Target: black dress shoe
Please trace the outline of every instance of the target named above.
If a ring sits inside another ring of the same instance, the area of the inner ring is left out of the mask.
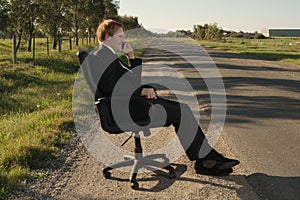
[[[217,176],[223,176],[228,175],[233,172],[233,169],[231,168],[224,169],[208,168],[201,166],[203,165],[198,162],[195,162],[194,168],[197,175],[198,174],[204,175]]]
[[[235,159],[231,159],[224,157],[221,159],[216,159],[216,163],[215,167],[219,169],[222,169],[231,168],[239,164],[240,163],[239,161]]]
[[[211,169],[221,170],[230,169],[235,166],[239,164],[240,162],[238,160],[226,158],[225,157],[221,159],[204,159],[196,160],[195,167],[196,165],[204,168]]]
[[[222,170],[223,169],[228,169],[233,167],[239,164],[240,163],[238,160],[234,159],[230,159],[225,157],[221,154],[217,152],[217,151],[213,149],[207,156],[203,158],[196,161],[196,162],[201,163],[203,167],[213,168]]]

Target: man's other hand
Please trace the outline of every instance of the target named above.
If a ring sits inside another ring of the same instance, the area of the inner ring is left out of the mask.
[[[157,96],[155,90],[152,88],[143,88],[141,92],[141,96],[143,96],[147,98],[148,99],[157,99]]]

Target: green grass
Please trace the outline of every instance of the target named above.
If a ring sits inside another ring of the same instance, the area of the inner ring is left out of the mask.
[[[57,50],[50,50],[50,56],[47,55],[46,43],[46,39],[36,39],[36,51],[35,62],[33,62],[32,52],[26,52],[26,44],[22,44],[18,53],[18,64],[12,65],[12,42],[9,40],[4,41],[0,40],[0,103],[1,107],[0,112],[0,199],[4,198],[9,198],[20,185],[25,184],[28,178],[40,178],[48,175],[44,167],[51,167],[51,161],[49,164],[49,159],[54,159],[59,151],[60,147],[68,142],[72,137],[75,130],[72,111],[72,98],[73,86],[79,67],[79,63],[75,52],[81,49],[92,49],[98,44],[95,43],[90,46],[80,44],[79,49],[70,50],[68,41],[63,42],[62,52],[58,54]],[[139,57],[143,50],[140,46],[141,41],[133,40],[129,40],[136,49],[135,54]]]
[[[0,41],[0,50],[1,54],[0,63],[0,101],[1,105],[0,116],[0,198],[8,198],[17,187],[29,178],[36,178],[48,175],[40,172],[49,164],[45,161],[56,156],[60,146],[66,144],[74,131],[74,126],[71,107],[72,103],[72,88],[79,66],[76,54],[76,49],[70,51],[67,45],[63,46],[63,51],[60,55],[56,50],[51,50],[49,57],[47,54],[44,40],[37,40],[35,65],[33,65],[32,57],[32,53],[24,51],[25,47],[23,45],[18,53],[18,63],[12,66],[11,45],[11,41]]]
[[[204,47],[212,48],[241,54],[248,55],[254,58],[274,61],[278,61],[298,65],[300,65],[300,38],[287,38],[265,39],[245,39],[225,38],[221,41],[191,41],[191,39],[184,38],[182,39],[175,39],[182,42],[187,42],[191,43],[198,44]]]
[[[221,42],[202,41],[198,41],[201,45],[205,47],[216,48],[222,50],[229,51],[242,54],[249,55],[255,58],[282,62],[300,65],[300,38],[287,38],[265,39],[237,39],[227,38]]]

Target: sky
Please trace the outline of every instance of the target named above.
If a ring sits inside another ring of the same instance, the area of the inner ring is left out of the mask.
[[[139,18],[139,22],[146,29],[157,32],[164,32],[180,30],[189,30],[193,31],[193,26],[214,23],[225,30],[252,32],[256,31],[260,32],[265,28],[296,28],[300,29],[300,0],[226,0],[143,0],[119,0],[120,4],[119,15],[135,16]]]

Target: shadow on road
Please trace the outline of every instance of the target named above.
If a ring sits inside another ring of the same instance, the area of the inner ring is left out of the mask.
[[[255,53],[257,52],[234,53],[223,51],[213,50],[213,52],[211,52],[211,48],[206,48],[211,56],[214,57],[226,58],[247,59],[258,60],[262,60],[279,61],[285,59],[300,59],[300,55],[299,54],[283,53],[282,52],[276,53],[271,53],[261,52]]]
[[[154,171],[153,177],[146,178],[142,178],[138,179],[138,182],[156,182],[158,183],[151,188],[139,188],[138,191],[149,192],[154,192],[152,193],[160,192],[172,186],[176,182],[182,182],[183,185],[187,182],[204,185],[206,186],[201,187],[189,195],[194,198],[203,198],[200,194],[209,193],[205,190],[212,190],[215,188],[225,189],[230,190],[234,190],[241,199],[247,199],[248,192],[246,192],[248,186],[244,179],[252,186],[255,192],[259,197],[261,199],[277,199],[296,200],[300,199],[300,177],[288,177],[270,176],[266,174],[258,173],[253,174],[248,176],[241,175],[219,176],[214,176],[214,178],[223,180],[236,183],[236,185],[232,186],[231,185],[212,182],[205,180],[201,176],[193,178],[187,177],[182,177],[183,174],[187,169],[185,165],[181,165],[177,164],[176,170],[177,178],[175,179],[169,179],[166,173],[161,171]],[[112,180],[119,181],[123,181],[128,182],[128,179],[112,178]],[[208,191],[213,194],[216,191]]]
[[[246,179],[250,185],[254,188],[255,192],[263,199],[278,199],[295,200],[299,200],[300,198],[300,177],[289,177],[271,176],[261,173],[256,173],[246,177]]]
[[[143,182],[159,182],[151,188],[147,188],[143,187],[140,186],[137,190],[139,191],[156,192],[162,191],[168,188],[175,183],[175,181],[183,179],[181,177],[184,172],[186,172],[187,168],[187,166],[186,165],[176,164],[170,164],[175,167],[176,177],[175,179],[169,179],[168,177],[168,173],[165,172],[161,170],[152,171],[156,174],[154,174],[150,177],[144,178],[137,178],[137,181],[142,185]],[[129,179],[118,178],[116,177],[111,177],[110,181],[111,180],[125,182],[130,182]]]
[[[219,69],[229,69],[236,70],[253,71],[271,71],[280,72],[284,71],[291,72],[300,72],[300,69],[288,69],[275,67],[267,66],[257,66],[245,65],[241,66],[235,65],[221,64],[219,64],[217,65]]]
[[[251,95],[244,94],[242,95],[226,95],[227,99],[227,112],[226,123],[248,123],[252,122],[251,119],[264,118],[291,119],[300,119],[300,113],[294,111],[300,108],[300,103],[298,98],[285,97],[284,95],[277,96],[275,95],[254,95],[256,87],[262,87],[269,91],[276,89],[297,93],[300,94],[300,81],[296,80],[278,78],[274,79],[269,78],[249,77],[242,76],[240,77],[223,77],[222,79],[226,90],[240,90],[244,91],[248,89]],[[199,75],[199,72],[193,67],[194,66],[182,57],[171,52],[153,48],[147,49],[146,62],[154,63],[158,61],[164,61],[163,65],[167,65],[175,69],[178,73],[182,73],[184,77],[190,84],[193,90],[199,92],[197,98],[200,104],[211,105],[211,92],[215,88],[208,88],[206,83],[209,82],[211,83],[216,82],[221,78],[217,77],[204,78]],[[251,71],[294,71],[293,70],[264,66],[241,66],[233,65],[219,64],[216,66],[220,69],[227,69]],[[177,81],[176,77],[163,77],[163,73],[161,76],[144,77],[150,80],[159,80],[163,78],[166,81],[173,82],[177,84],[181,81],[179,76]],[[226,52],[222,53],[212,53],[214,58],[215,56],[224,58],[229,57],[237,57],[237,55]],[[207,69],[211,66],[205,63],[200,65]],[[188,73],[184,74],[184,73],[188,68]],[[157,86],[158,89],[161,89]]]

